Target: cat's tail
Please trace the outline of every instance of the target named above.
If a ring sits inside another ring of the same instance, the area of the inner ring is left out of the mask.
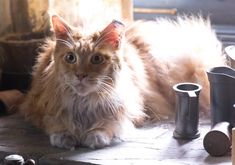
[[[157,118],[154,116],[161,116],[161,114],[175,114],[174,111],[174,92],[172,88],[176,83],[185,82],[192,82],[201,84],[204,87],[200,94],[200,108],[202,112],[209,114],[210,104],[210,96],[209,98],[210,88],[206,72],[207,69],[217,66],[225,65],[225,58],[222,51],[222,44],[218,39],[211,25],[210,21],[199,16],[192,16],[188,17],[178,17],[176,20],[160,19],[150,22],[136,22],[134,30],[132,34],[138,37],[141,38],[141,42],[148,43],[150,53],[156,61],[156,74],[150,77],[157,77],[154,83],[161,87],[158,91],[155,89],[151,90],[157,93],[161,93],[161,99],[164,98],[163,102],[156,98],[151,108],[155,115],[150,117]],[[142,48],[137,45],[138,49]]]
[[[137,32],[142,35],[145,40],[150,44],[152,53],[162,60],[171,61],[182,59],[189,54],[191,58],[196,60],[202,62],[205,68],[210,68],[216,66],[225,64],[225,58],[222,52],[222,44],[218,39],[215,32],[212,27],[209,19],[205,19],[200,16],[180,16],[176,20],[162,19],[158,19],[153,22],[137,23],[139,27]]]

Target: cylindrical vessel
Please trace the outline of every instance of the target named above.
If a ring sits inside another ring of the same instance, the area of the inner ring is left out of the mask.
[[[199,84],[184,82],[186,83],[180,83],[173,86],[173,88],[176,93],[176,110],[175,123],[176,127],[173,134],[173,137],[179,139],[193,139],[199,137],[200,134],[198,130],[199,116],[199,108],[198,110],[199,104],[199,94],[202,88]]]
[[[210,96],[211,116],[211,123],[212,127],[216,124],[223,121],[227,121],[227,122],[231,123],[232,117],[231,119],[233,109],[233,105],[235,100],[235,70],[231,68],[227,67],[214,67],[207,71],[207,75],[210,83]]]
[[[213,127],[211,131],[208,132],[205,136],[203,140],[203,145],[205,149],[210,155],[215,156],[222,156],[227,154],[230,149],[231,145],[230,134],[230,124],[227,122],[222,122],[218,123]]]

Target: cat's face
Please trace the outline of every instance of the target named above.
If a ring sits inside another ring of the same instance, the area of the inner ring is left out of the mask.
[[[60,77],[61,83],[64,83],[65,86],[70,88],[74,90],[77,94],[81,96],[85,96],[91,93],[98,92],[107,92],[111,89],[115,82],[115,76],[121,66],[120,61],[120,44],[122,36],[123,29],[123,25],[120,23],[115,21],[110,24],[100,33],[96,33],[89,36],[82,36],[82,34],[74,34],[69,26],[62,19],[57,16],[53,16],[52,21],[57,41],[54,56],[57,72]]]

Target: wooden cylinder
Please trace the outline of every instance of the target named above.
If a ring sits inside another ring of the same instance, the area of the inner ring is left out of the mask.
[[[122,14],[122,18],[127,21],[133,21],[133,0],[122,0],[121,3]]]
[[[203,140],[203,144],[206,151],[212,156],[222,156],[226,154],[227,154],[231,147],[230,133],[229,129],[230,125],[228,122],[219,122],[221,123],[217,123],[212,129],[212,130],[207,133]]]
[[[235,165],[235,128],[233,128],[232,131],[232,165]]]

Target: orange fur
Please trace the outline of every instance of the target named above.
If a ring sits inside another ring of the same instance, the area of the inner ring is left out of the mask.
[[[177,83],[186,81],[199,83],[204,87],[200,96],[200,109],[207,114],[209,107],[209,86],[206,74],[204,69],[217,65],[223,65],[224,61],[221,55],[221,46],[210,26],[209,22],[204,21],[200,18],[181,18],[174,22],[167,20],[159,20],[155,22],[138,22],[132,23],[123,28],[116,30],[123,25],[114,26],[110,29],[100,33],[94,30],[94,34],[86,35],[78,33],[63,20],[57,16],[54,16],[56,22],[51,22],[54,26],[57,41],[48,40],[44,53],[39,54],[37,63],[34,70],[32,86],[26,97],[24,102],[21,106],[21,110],[25,116],[47,132],[50,136],[51,144],[58,147],[67,148],[71,148],[77,145],[84,145],[93,148],[99,148],[108,145],[114,137],[119,136],[121,130],[132,123],[139,124],[147,117],[156,120],[174,115],[174,93],[171,87]],[[97,64],[92,64],[92,58],[96,55],[100,56],[93,59],[104,62]],[[95,45],[100,36],[102,43],[100,47]],[[110,39],[109,34],[116,34],[111,37],[112,44],[109,43]],[[114,42],[120,44],[118,47],[112,45]],[[66,62],[66,58],[71,59],[71,63]],[[72,51],[73,56],[67,56]],[[73,64],[74,56],[76,60]]]

